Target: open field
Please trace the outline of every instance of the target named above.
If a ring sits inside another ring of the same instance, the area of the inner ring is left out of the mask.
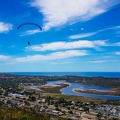
[[[43,95],[48,96],[55,97],[56,99],[60,99],[62,97],[67,100],[74,101],[78,101],[87,102],[91,102],[89,101],[94,102],[101,103],[106,101],[106,99],[98,99],[86,97],[77,96],[69,95],[59,94],[61,93],[57,94],[51,93],[53,94],[49,93],[51,94],[45,94]]]

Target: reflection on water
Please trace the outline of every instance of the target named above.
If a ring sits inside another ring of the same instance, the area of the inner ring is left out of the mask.
[[[41,89],[37,88],[37,86],[32,86],[29,88],[34,89],[39,91]]]

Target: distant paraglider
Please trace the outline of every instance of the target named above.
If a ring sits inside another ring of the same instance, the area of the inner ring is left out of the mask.
[[[37,26],[41,31],[42,29],[38,24],[29,22],[24,23],[20,24],[17,28],[18,30],[22,27],[26,25],[32,25]],[[30,41],[28,41],[28,45],[30,45]]]

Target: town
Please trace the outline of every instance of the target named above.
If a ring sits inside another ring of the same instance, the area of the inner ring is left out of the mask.
[[[99,99],[95,99],[84,97],[65,95],[64,95],[60,93],[47,93],[38,89],[39,90],[32,89],[31,87],[27,87],[25,90],[25,86],[35,85],[39,85],[40,86],[47,83],[47,81],[45,81],[37,76],[23,76],[7,74],[1,74],[0,77],[0,107],[1,105],[0,112],[0,120],[2,120],[6,117],[2,115],[2,111],[4,108],[9,110],[14,109],[24,110],[27,111],[32,112],[36,114],[40,114],[46,116],[47,114],[48,118],[46,119],[55,120],[69,120],[101,120],[120,120],[120,100],[113,100]],[[6,114],[8,119],[10,114]],[[18,118],[14,119],[17,120],[17,119]]]

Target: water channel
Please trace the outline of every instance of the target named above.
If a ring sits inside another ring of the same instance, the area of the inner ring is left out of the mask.
[[[85,93],[75,92],[74,89],[77,88],[85,90],[93,90],[106,91],[110,90],[110,88],[98,86],[84,85],[85,84],[72,83],[64,81],[58,80],[60,81],[48,81],[48,83],[44,85],[45,87],[45,85],[54,86],[58,84],[62,84],[60,83],[65,84],[69,84],[69,86],[60,90],[62,93],[63,94],[69,95],[82,96],[94,98],[98,98],[113,99],[119,99],[120,101],[120,96],[106,95],[97,94],[93,94]],[[31,87],[35,89],[35,86]],[[38,89],[37,87],[36,89]]]

